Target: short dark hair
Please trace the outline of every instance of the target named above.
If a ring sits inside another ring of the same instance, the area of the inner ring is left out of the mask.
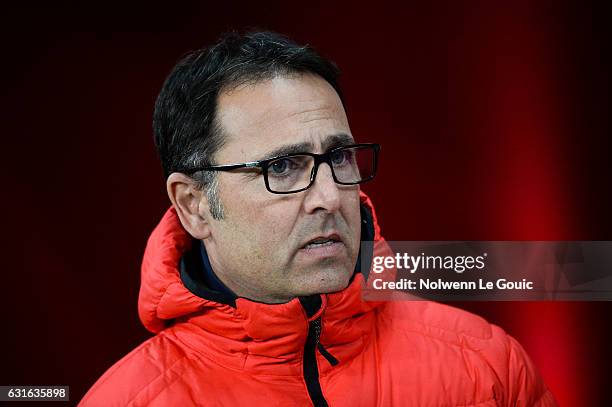
[[[214,45],[190,53],[177,64],[167,78],[156,101],[153,119],[154,140],[166,178],[173,172],[184,172],[199,166],[215,165],[212,158],[223,144],[222,130],[216,119],[217,99],[221,91],[250,82],[255,83],[282,75],[309,73],[317,75],[327,81],[335,90],[344,104],[342,93],[338,83],[339,71],[335,64],[319,55],[309,45],[301,46],[281,35],[271,32],[253,32],[242,35],[232,32],[225,35]]]

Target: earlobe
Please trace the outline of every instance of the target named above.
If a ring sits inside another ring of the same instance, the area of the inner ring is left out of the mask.
[[[182,225],[189,234],[197,239],[204,239],[210,237],[210,228],[207,210],[206,194],[196,183],[193,179],[182,173],[172,173],[168,178],[166,184],[168,196],[177,213]]]

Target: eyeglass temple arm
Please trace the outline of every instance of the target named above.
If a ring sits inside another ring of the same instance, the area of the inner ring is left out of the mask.
[[[256,162],[251,162],[236,164],[231,164],[212,166],[200,168],[192,172],[205,171],[228,171],[240,168],[248,168],[261,167],[261,161],[254,161]]]

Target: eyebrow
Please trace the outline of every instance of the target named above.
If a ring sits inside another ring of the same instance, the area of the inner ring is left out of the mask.
[[[312,152],[314,149],[314,145],[310,142],[304,142],[300,143],[285,145],[267,152],[254,161],[259,161],[289,154],[294,154],[308,152]],[[339,133],[330,136],[325,139],[322,144],[323,151],[327,151],[334,148],[355,143],[354,140],[350,135],[343,133]]]

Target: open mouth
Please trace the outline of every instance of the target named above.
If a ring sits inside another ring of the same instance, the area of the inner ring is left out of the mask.
[[[333,244],[341,242],[341,239],[336,235],[331,235],[333,236],[325,237],[319,237],[310,241],[304,246],[303,245],[303,249],[313,249],[320,248],[333,245]]]
[[[318,239],[308,244],[303,248],[307,249],[328,246],[336,242],[337,242],[337,240],[329,239]]]

